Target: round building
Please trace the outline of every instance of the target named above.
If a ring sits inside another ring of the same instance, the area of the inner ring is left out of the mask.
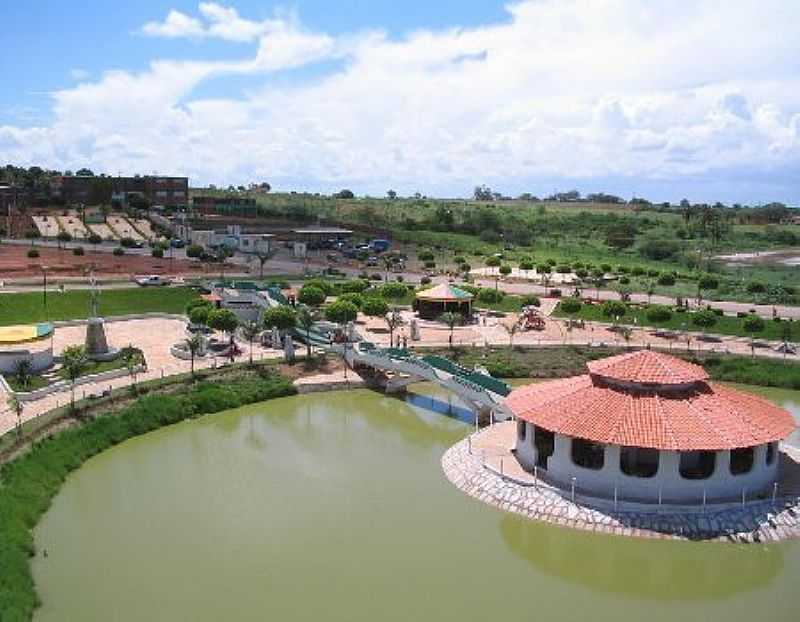
[[[52,339],[54,327],[52,323],[41,323],[37,324],[0,327],[0,374],[15,374],[21,361],[26,361],[30,363],[30,372],[37,373],[53,365]]]
[[[594,496],[644,502],[698,503],[733,500],[771,493],[779,468],[779,442],[796,429],[792,415],[765,399],[711,382],[702,367],[665,354],[644,350],[591,362],[586,375],[524,386],[511,392],[504,404],[517,420],[515,454],[522,467],[553,485]]]

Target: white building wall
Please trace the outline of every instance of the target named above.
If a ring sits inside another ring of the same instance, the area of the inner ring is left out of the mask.
[[[49,346],[38,351],[20,350],[14,350],[0,351],[0,373],[8,375],[15,373],[18,363],[22,360],[30,360],[32,367],[32,373],[38,373],[47,369],[53,365],[53,360],[52,347]]]
[[[704,492],[708,502],[741,499],[743,489],[747,499],[759,493],[771,493],[773,483],[777,480],[779,460],[777,452],[771,465],[766,464],[767,444],[755,447],[752,470],[744,474],[734,476],[730,471],[730,451],[716,451],[714,472],[709,478],[701,480],[684,479],[679,472],[680,453],[673,451],[660,451],[658,471],[655,476],[647,479],[624,474],[620,467],[621,446],[606,445],[603,468],[596,470],[580,467],[573,462],[571,453],[572,441],[571,437],[555,434],[554,454],[549,458],[547,470],[538,469],[540,477],[565,490],[571,487],[573,477],[578,491],[590,495],[612,498],[616,487],[619,500],[659,501],[659,494],[664,502],[702,502]],[[519,426],[515,448],[517,458],[525,469],[532,471],[537,459],[534,443],[534,425],[526,422],[525,440],[520,439]]]

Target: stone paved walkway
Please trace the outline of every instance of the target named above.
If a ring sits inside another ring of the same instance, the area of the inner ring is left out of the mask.
[[[511,455],[496,443],[502,427],[513,424],[504,423],[486,428],[461,441],[446,451],[442,459],[442,466],[446,476],[457,488],[483,502],[509,512],[559,525],[607,534],[669,539],[706,540],[751,543],[777,541],[800,537],[800,504],[797,497],[778,497],[774,507],[771,500],[734,504],[709,506],[706,510],[668,507],[647,509],[641,504],[620,503],[615,511],[610,500],[589,505],[589,500],[577,498],[575,504],[570,500],[570,492],[554,488],[539,480],[535,482],[530,474],[518,479]],[[504,459],[503,476],[499,469],[499,457]],[[784,454],[784,459],[797,460]]]

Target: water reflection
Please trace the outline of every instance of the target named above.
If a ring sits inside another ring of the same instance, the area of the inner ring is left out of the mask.
[[[512,515],[505,515],[500,522],[500,533],[509,550],[539,570],[556,577],[600,591],[659,601],[697,599],[718,599],[762,587],[770,583],[784,568],[784,552],[780,545],[762,546],[721,543],[688,543],[648,540],[617,536],[605,536],[537,523]]]
[[[441,395],[427,394],[423,392],[409,391],[403,396],[404,402],[421,410],[449,417],[470,424],[474,423],[475,415],[472,410],[464,406],[462,402],[450,394]]]

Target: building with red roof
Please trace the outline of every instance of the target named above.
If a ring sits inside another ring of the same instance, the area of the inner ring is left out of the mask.
[[[778,476],[779,443],[796,428],[791,414],[765,399],[711,382],[703,368],[666,354],[643,350],[588,363],[587,375],[528,385],[514,390],[505,400],[505,407],[517,420],[515,455],[523,467],[555,485],[570,488],[574,486],[585,494],[648,501],[663,501],[685,503],[731,500],[769,492]]]

